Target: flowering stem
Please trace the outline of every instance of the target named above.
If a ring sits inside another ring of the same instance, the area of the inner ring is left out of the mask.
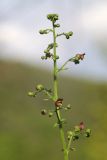
[[[54,59],[53,58],[54,66],[54,71],[53,75],[54,79],[54,100],[55,102],[58,98],[58,87],[57,72],[57,65],[56,50],[56,35],[55,31],[54,22],[53,23],[53,41],[54,45],[53,49]],[[64,154],[64,160],[68,160],[68,153],[66,143],[64,132],[62,123],[61,118],[60,110],[57,109],[55,105],[55,109],[58,122],[60,133],[61,140],[63,148]]]

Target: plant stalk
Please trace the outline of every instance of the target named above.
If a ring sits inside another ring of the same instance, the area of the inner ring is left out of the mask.
[[[53,49],[54,59],[53,58],[54,64],[54,71],[53,75],[54,79],[54,100],[55,102],[58,98],[58,86],[57,71],[57,66],[56,51],[56,35],[55,31],[54,22],[53,23],[53,41],[54,45]],[[56,114],[59,126],[60,136],[62,144],[64,156],[64,160],[70,160],[68,158],[68,154],[66,142],[64,132],[62,123],[61,119],[60,110],[56,109],[56,107],[55,105]]]

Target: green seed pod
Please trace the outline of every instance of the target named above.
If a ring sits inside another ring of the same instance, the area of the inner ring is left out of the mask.
[[[42,91],[44,88],[42,84],[38,84],[36,87],[37,92],[38,91]]]
[[[85,135],[86,137],[90,137],[91,133],[91,129],[86,129]]]
[[[39,32],[40,34],[44,34],[44,30],[40,30]]]
[[[52,117],[53,116],[53,112],[49,112],[49,117]]]
[[[67,139],[70,140],[71,136],[70,137],[68,134]]]
[[[80,135],[76,134],[73,136],[73,140],[78,140],[79,138],[79,136]]]
[[[59,56],[56,55],[56,59],[59,59]]]
[[[47,113],[48,112],[44,109],[42,109],[41,112],[42,115],[46,115]]]
[[[70,35],[68,36],[72,36],[73,34],[73,32],[71,31],[67,33]]]
[[[67,40],[68,39],[71,37],[67,34],[65,35]]]

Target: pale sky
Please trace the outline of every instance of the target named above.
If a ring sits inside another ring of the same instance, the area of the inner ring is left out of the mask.
[[[82,77],[93,79],[102,80],[107,81],[107,66],[106,61],[103,60],[103,50],[100,45],[106,46],[107,36],[107,1],[105,0],[61,0],[63,1],[57,0],[27,0],[20,1],[22,0],[1,0],[0,5],[0,51],[1,49],[0,56],[2,58],[7,58],[19,61],[29,63],[27,64],[39,65],[43,67],[50,68],[51,64],[46,61],[41,61],[40,57],[44,54],[43,51],[47,46],[48,44],[52,42],[52,35],[46,35],[44,36],[39,34],[38,31],[42,28],[46,28],[51,26],[51,24],[46,18],[47,13],[58,13],[60,18],[59,23],[60,21],[61,27],[58,32],[69,31],[73,31],[74,33],[73,37],[69,40],[67,40],[63,37],[58,39],[59,45],[58,52],[61,58],[59,61],[60,66],[64,61],[73,56],[77,53],[85,52],[86,56],[85,60],[80,65],[72,66],[70,63],[70,69],[65,74],[73,75],[77,76],[78,74]],[[107,53],[105,56],[107,57]]]

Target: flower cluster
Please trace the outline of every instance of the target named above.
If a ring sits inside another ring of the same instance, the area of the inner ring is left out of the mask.
[[[47,16],[47,20],[48,19],[53,22],[57,22],[55,21],[59,19],[58,17],[58,14],[48,14]]]
[[[73,32],[71,31],[67,33],[64,33],[64,34],[67,40],[68,39],[73,35]]]
[[[50,50],[53,49],[54,45],[54,43],[50,43],[52,44],[49,44],[47,48],[44,50],[45,56],[41,56],[41,59],[44,60],[44,59],[47,60],[49,58],[53,58],[54,57],[52,53],[51,54]],[[58,44],[56,42],[55,46],[58,47]]]
[[[79,64],[81,59],[82,60],[83,60],[85,55],[85,53],[81,54],[76,54],[75,57],[69,59],[69,61],[76,63],[74,64]]]
[[[81,134],[82,134],[86,137],[90,137],[91,133],[91,131],[88,127],[86,130],[83,122],[80,122],[80,124],[75,126],[73,131],[68,131],[68,140],[72,139],[73,141],[78,140]]]

